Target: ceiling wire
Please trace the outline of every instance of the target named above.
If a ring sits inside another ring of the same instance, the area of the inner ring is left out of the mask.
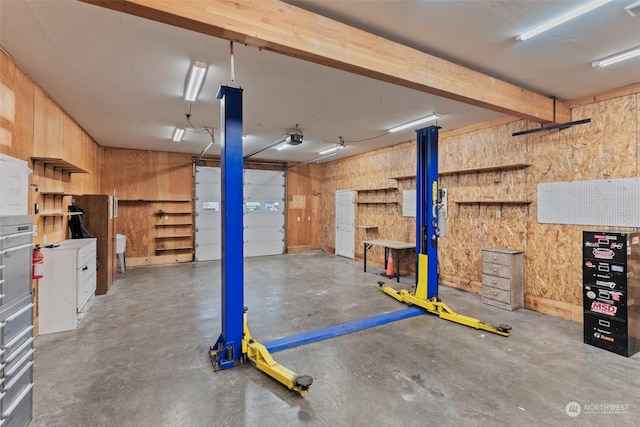
[[[367,138],[356,140],[343,140],[341,136],[340,138],[343,143],[355,143],[367,141],[379,138],[385,136],[389,134],[389,132],[386,132],[379,135]]]

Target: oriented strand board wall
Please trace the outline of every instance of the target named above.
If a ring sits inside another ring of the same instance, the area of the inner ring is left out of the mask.
[[[544,182],[632,177],[638,175],[638,93],[611,98],[573,108],[573,120],[591,118],[593,122],[560,131],[543,132],[517,137],[510,136],[514,131],[536,127],[536,124],[517,121],[447,138],[445,133],[440,141],[440,153],[441,170],[521,163],[530,165],[527,169],[506,171],[499,177],[496,172],[472,173],[441,177],[441,185],[449,189],[449,217],[447,221],[448,236],[440,241],[440,266],[443,283],[477,292],[481,290],[480,251],[482,247],[495,246],[523,249],[525,253],[525,305],[530,308],[581,322],[582,285],[581,258],[581,238],[583,230],[601,227],[542,224],[537,223],[536,189],[538,183]],[[530,200],[530,205],[478,205],[456,205],[455,201],[475,199],[489,200],[493,197],[502,200]]]
[[[393,177],[407,176],[415,174],[415,142],[410,142],[325,164],[322,169],[322,198],[321,202],[322,220],[322,249],[328,252],[335,252],[335,190],[358,190],[357,201],[390,201],[394,204],[356,204],[355,259],[363,259],[363,240],[386,239],[415,242],[415,218],[402,217],[402,190],[415,188],[415,179],[393,179]],[[412,273],[414,269],[414,254],[409,251],[403,251],[399,266],[404,273]],[[368,264],[381,266],[383,262],[383,248],[373,247],[368,254]],[[365,225],[378,227],[369,229],[357,227]]]
[[[459,131],[441,133],[439,148],[440,172],[507,165],[523,164],[529,167],[493,171],[452,173],[441,176],[439,184],[449,192],[447,227],[447,236],[439,240],[439,263],[441,283],[477,293],[481,291],[481,248],[493,246],[525,250],[525,307],[576,321],[582,320],[581,240],[582,230],[607,227],[542,224],[537,223],[537,183],[544,182],[633,177],[638,176],[640,133],[640,83],[631,95],[627,89],[596,96],[590,100],[582,100],[572,110],[572,120],[591,118],[593,122],[566,129],[512,137],[513,132],[537,127],[539,124],[518,120],[504,120],[493,126],[480,126],[466,133]],[[323,250],[335,252],[335,191],[342,189],[362,189],[383,188],[398,185],[399,195],[403,189],[415,188],[415,180],[388,180],[391,176],[415,174],[415,142],[386,149],[323,165],[322,232]],[[356,259],[362,258],[362,240],[380,238],[415,241],[415,220],[401,217],[401,204],[394,206],[372,205],[357,206],[356,225],[378,225],[374,230],[356,229]],[[403,271],[412,268],[413,260],[402,259]],[[381,251],[372,251],[371,262],[382,259]],[[365,197],[383,197],[379,194],[366,192]]]

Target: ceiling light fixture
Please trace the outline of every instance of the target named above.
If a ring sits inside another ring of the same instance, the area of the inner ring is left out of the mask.
[[[633,17],[640,15],[640,1],[638,1],[625,7],[624,9],[627,13]]]
[[[185,133],[185,129],[183,128],[176,127],[174,130],[172,138],[174,142],[180,142],[182,139]]]
[[[553,19],[531,30],[521,34],[516,37],[516,40],[520,41],[524,41],[575,18],[591,11],[613,0],[595,0]]]
[[[434,114],[415,120],[395,127],[389,129],[388,132],[392,133],[400,131],[411,127],[417,125],[431,121],[437,120],[439,117],[438,115],[434,113]]]
[[[196,101],[203,84],[206,73],[208,68],[208,64],[198,61],[194,61],[191,65],[187,79],[184,97],[185,101],[192,102]]]
[[[291,146],[290,144],[285,143],[285,141],[282,141],[279,146],[278,146],[276,150],[279,151],[285,150]]]
[[[337,145],[333,147],[319,152],[318,154],[322,155],[339,151],[340,150],[343,148],[347,148],[345,146],[341,145]]]
[[[620,62],[633,58],[640,56],[640,46],[632,49],[610,56],[609,57],[592,62],[592,67],[604,67]]]

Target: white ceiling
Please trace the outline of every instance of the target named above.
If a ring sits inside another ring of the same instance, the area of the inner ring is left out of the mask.
[[[0,0],[0,44],[38,84],[39,84],[102,146],[199,154],[209,142],[209,136],[188,132],[181,143],[170,141],[174,126],[188,126],[184,115],[191,109],[191,122],[197,127],[212,127],[218,141],[219,101],[214,99],[220,84],[243,87],[245,156],[282,139],[298,123],[304,134],[303,144],[281,151],[265,150],[255,158],[301,162],[319,157],[318,151],[332,147],[342,136],[348,147],[328,161],[413,139],[413,130],[387,135],[385,129],[436,112],[442,115],[438,123],[445,131],[496,118],[501,114],[266,51],[234,44],[235,81],[231,81],[230,42],[75,1],[22,1]],[[618,0],[530,40],[517,42],[515,36],[586,1],[457,1],[393,0],[337,1],[305,0],[288,2],[545,95],[568,100],[640,82],[640,58],[603,69],[590,67],[594,60],[640,45],[640,16],[633,18],[623,8],[636,0]],[[190,105],[182,99],[186,74],[192,59],[210,63],[204,87],[197,102]],[[207,153],[219,154],[218,142]]]

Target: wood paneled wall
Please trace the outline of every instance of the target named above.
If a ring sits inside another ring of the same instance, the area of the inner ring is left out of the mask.
[[[193,257],[193,227],[194,221],[192,156],[188,154],[110,148],[104,148],[102,158],[101,193],[115,195],[119,200],[118,218],[116,220],[116,233],[127,235],[127,264],[131,266],[191,261]],[[187,225],[168,225],[168,223],[183,224]],[[161,212],[167,215],[166,221]]]
[[[69,238],[66,211],[74,195],[97,193],[100,182],[100,148],[82,128],[53,101],[4,51],[0,49],[0,153],[26,161],[33,172],[29,177],[28,214],[33,216],[37,232],[33,243],[43,245]],[[38,282],[34,280],[33,288],[36,305],[34,312],[35,335],[38,333],[38,309],[37,304]],[[35,204],[39,205],[39,213],[35,213]],[[33,158],[46,159],[37,161]]]
[[[4,51],[0,50],[0,91],[2,95],[0,119],[0,152],[28,162],[33,171],[29,178],[29,200],[28,213],[34,216],[34,223],[39,228],[33,242],[40,244],[51,243],[68,238],[67,216],[45,216],[53,211],[65,213],[73,195],[97,193],[100,185],[100,148],[91,137],[28,76],[15,63]],[[41,210],[39,214],[35,214],[36,202]],[[48,159],[48,161],[33,161],[34,158]],[[81,173],[69,172],[69,170],[83,171]]]
[[[322,175],[321,166],[317,164],[308,164],[287,171],[287,204],[286,244],[288,254],[321,248],[320,232],[322,223],[321,208],[321,201],[323,197],[322,186]]]

